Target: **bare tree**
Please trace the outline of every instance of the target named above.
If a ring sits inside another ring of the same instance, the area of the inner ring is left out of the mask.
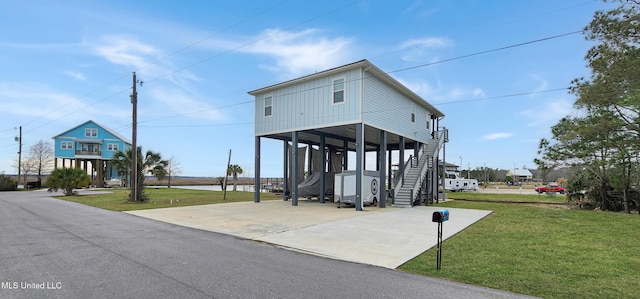
[[[20,165],[18,165],[17,159],[14,163],[14,167],[20,167],[21,173],[23,180],[23,185],[27,185],[27,178],[29,174],[34,173],[37,168],[37,166],[36,161],[28,158],[26,158],[21,160]],[[18,179],[18,183],[20,183],[20,176]]]
[[[167,165],[164,168],[165,174],[168,180],[168,188],[171,188],[171,177],[174,176],[178,175],[182,172],[182,168],[180,164],[174,157],[175,156],[171,156],[171,158],[167,161]]]
[[[30,147],[29,154],[26,160],[31,160],[35,165],[35,171],[37,171],[38,178],[37,181],[41,183],[42,179],[42,173],[50,170],[52,166],[53,162],[54,152],[51,144],[42,140]]]

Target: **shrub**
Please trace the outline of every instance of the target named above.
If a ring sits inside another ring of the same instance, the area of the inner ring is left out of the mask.
[[[51,190],[56,191],[59,189],[63,189],[65,196],[75,195],[73,189],[88,186],[90,179],[84,170],[77,168],[57,168],[52,171],[50,176],[47,181],[47,185]]]
[[[0,191],[13,191],[17,190],[17,184],[15,180],[14,180],[10,177],[3,175],[5,174],[0,174]]]

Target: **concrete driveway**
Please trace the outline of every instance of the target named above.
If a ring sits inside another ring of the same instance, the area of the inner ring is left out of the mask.
[[[390,268],[394,269],[437,244],[437,223],[431,222],[432,212],[440,208],[429,206],[421,206],[410,208],[387,208],[367,207],[360,213],[353,208],[339,207],[333,203],[322,203],[300,199],[298,206],[291,206],[291,202],[278,200],[264,201],[259,203],[247,202],[146,210],[127,212],[130,214],[178,225],[222,233],[252,240],[264,242],[288,249],[341,260]],[[491,213],[485,210],[456,209],[450,208],[450,220],[443,224],[443,239],[448,238]]]

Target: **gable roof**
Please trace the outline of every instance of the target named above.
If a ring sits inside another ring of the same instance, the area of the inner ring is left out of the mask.
[[[427,109],[438,117],[444,117],[444,114],[415,93],[367,60],[364,59],[359,61],[305,76],[265,87],[247,92],[252,96],[293,85],[317,78],[324,77],[351,69],[362,68],[373,76],[382,81],[414,102]]]
[[[111,129],[92,120],[89,120],[79,125],[65,131],[51,138],[53,138],[54,139],[58,137],[62,136],[71,131],[84,126],[89,123],[92,123],[97,126],[113,135],[117,138],[128,144],[131,144],[131,142],[117,132]]]

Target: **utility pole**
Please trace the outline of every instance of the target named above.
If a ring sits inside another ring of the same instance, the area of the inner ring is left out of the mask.
[[[133,107],[132,114],[132,147],[131,166],[132,172],[130,176],[131,180],[131,197],[132,201],[136,202],[137,200],[137,162],[137,97],[136,84],[137,86],[136,74],[137,73],[133,72],[133,76],[131,102]]]
[[[232,150],[230,148],[229,153],[228,162],[227,167],[225,173],[225,177],[223,183],[223,200],[226,200],[227,186],[228,176],[229,172],[230,162]]]
[[[21,163],[22,145],[22,126],[20,126],[19,129],[19,137],[16,141],[20,142],[19,143],[19,148],[18,155],[19,153],[18,166],[18,184],[19,184],[21,176]]]

